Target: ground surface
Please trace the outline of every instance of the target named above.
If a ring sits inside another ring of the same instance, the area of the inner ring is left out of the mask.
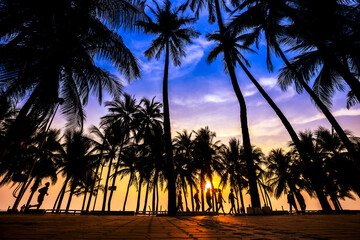
[[[135,216],[91,216],[69,215],[16,215],[0,214],[0,239],[135,239],[249,239],[360,239],[360,214],[344,215],[320,215],[266,216],[211,216],[177,217]]]

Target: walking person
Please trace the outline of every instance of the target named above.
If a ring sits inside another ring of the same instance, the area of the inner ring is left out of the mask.
[[[224,198],[223,198],[221,189],[219,189],[218,192],[218,205],[219,205],[217,209],[217,213],[221,208],[225,216],[224,206],[223,208],[223,202],[227,203],[226,202]]]
[[[206,212],[211,210],[212,208],[212,200],[210,190],[210,188],[207,188],[206,194],[206,198],[208,206],[208,210],[207,208]]]
[[[233,214],[232,213],[236,214],[235,201],[235,199],[237,199],[234,194],[233,191],[235,191],[231,188],[230,190],[229,197],[228,196],[229,201],[231,204],[231,208],[229,212],[229,214]]]
[[[44,187],[38,190],[39,194],[38,199],[38,204],[36,205],[30,205],[29,209],[30,207],[34,207],[36,206],[38,211],[38,209],[39,209],[43,202],[44,198],[45,195],[49,195],[48,192],[49,187],[50,183],[48,182],[47,182]]]
[[[177,211],[180,211],[181,209],[181,212],[184,212],[183,207],[182,197],[182,193],[183,192],[179,191],[178,198],[178,202]]]
[[[199,189],[196,189],[196,193],[194,194],[194,198],[196,206],[196,211],[197,213],[200,209],[200,204],[199,193]]]
[[[296,211],[296,212],[298,211],[295,200],[293,193],[292,194],[291,190],[287,196],[287,200],[289,204],[290,208],[290,213],[292,213],[292,206],[294,206],[294,208]]]

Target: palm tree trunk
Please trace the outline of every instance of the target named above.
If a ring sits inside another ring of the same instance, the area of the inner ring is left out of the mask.
[[[26,209],[29,208],[30,204],[31,201],[34,194],[38,188],[40,183],[40,179],[38,178],[37,177],[32,187],[31,188],[31,193],[26,204]],[[31,178],[30,180],[32,180]]]
[[[186,191],[186,187],[184,185],[182,186],[185,200],[186,210],[186,212],[189,208],[188,209],[188,204],[185,189]]]
[[[133,175],[132,177],[133,172],[132,174],[131,172],[130,177],[128,184],[125,198],[123,207],[123,211],[125,211],[126,204],[129,190],[131,183]]]
[[[239,188],[240,202],[241,200],[242,211],[239,212],[241,213],[245,213],[245,208],[243,199],[242,190],[243,189]]]
[[[203,170],[201,170],[201,178],[200,182],[201,194],[201,199],[202,209],[203,213],[205,211],[204,196],[204,181]]]
[[[62,201],[64,197],[66,190],[67,185],[69,180],[70,180],[70,178],[66,178],[66,179],[63,186],[63,190],[60,196],[57,208],[56,213],[59,213],[61,207]]]
[[[85,190],[83,202],[81,211],[83,211],[85,207],[86,199],[88,191],[87,187]]]
[[[53,206],[52,213],[54,213],[56,206],[60,197],[62,193],[65,189],[64,188],[65,185],[64,185],[59,192],[55,202]]]
[[[107,196],[107,192],[108,184],[111,172],[111,167],[113,159],[111,156],[110,161],[110,163],[109,163],[107,176],[105,185],[104,194],[102,207],[102,211],[105,211],[106,202]]]
[[[285,116],[265,91],[248,70],[244,64],[240,61],[238,61],[241,67],[255,86],[275,112],[281,121],[288,132],[298,151],[306,166],[309,166],[310,160],[309,160],[307,155],[303,148],[299,139],[295,131]],[[327,202],[326,198],[323,192],[318,190],[317,195],[320,202],[321,200],[321,205],[324,211],[325,211],[329,210],[330,206]],[[306,83],[305,85],[308,87]],[[311,178],[314,179],[316,178]],[[312,182],[314,181],[313,179]]]
[[[195,210],[194,205],[193,190],[193,186],[190,186],[191,196],[192,211],[194,212]]]
[[[297,71],[288,60],[284,54],[282,50],[278,44],[276,44],[275,49],[279,54],[286,65],[295,75],[297,79],[301,85],[306,91],[310,96],[311,98],[315,103],[328,120],[335,130],[341,139],[347,150],[359,173],[360,175],[360,158],[357,153],[354,146],[349,139],[340,125],[332,114],[326,106],[312,90],[299,74]]]
[[[101,178],[103,170],[105,163],[106,162],[104,162],[101,167],[100,175],[98,176],[100,176],[98,182],[98,184],[95,196],[93,207],[93,212],[95,209],[97,198],[99,191],[101,180]]]
[[[254,163],[252,157],[252,150],[251,146],[249,133],[247,119],[247,113],[245,100],[239,87],[237,80],[236,75],[231,63],[228,49],[224,48],[224,57],[228,70],[234,90],[240,106],[240,112],[241,126],[243,141],[245,159],[248,173],[249,185],[252,207],[260,207],[260,202],[259,195],[257,187],[256,178],[255,168]],[[224,25],[222,21],[222,17],[218,0],[215,0],[215,4],[218,24],[221,35],[223,35],[224,31]]]
[[[235,190],[235,191],[237,199],[236,198],[237,204],[237,208],[239,215],[241,213],[240,210],[239,195],[239,191],[236,187]]]
[[[156,215],[158,212],[159,200],[159,196],[158,183],[156,186]]]
[[[115,187],[115,185],[117,174],[116,174],[118,170],[120,163],[120,157],[123,147],[124,139],[122,139],[121,142],[119,154],[117,163],[115,169],[114,177],[113,178],[112,187]],[[108,206],[108,211],[110,211],[111,206],[111,202],[114,190],[111,190],[109,195]]]
[[[71,202],[76,186],[75,182],[73,182],[71,188],[70,194],[68,200],[68,201],[65,212],[67,213],[69,209]]]
[[[169,102],[168,99],[168,80],[169,58],[169,43],[167,40],[166,44],[166,48],[165,65],[163,83],[163,93],[164,125],[165,145],[167,165],[167,169],[168,191],[168,211],[169,215],[176,215],[176,194],[174,164],[172,149],[171,129],[170,124]]]
[[[271,211],[272,209],[272,205],[271,200],[267,191],[265,190],[264,190],[266,198],[268,199],[268,201]]]
[[[152,209],[154,215],[155,213],[155,199],[156,193],[157,177],[157,171],[154,177],[153,188],[153,192],[152,205]]]
[[[260,191],[263,201],[264,206],[267,206],[267,202],[264,195],[263,190],[264,190],[261,184],[262,183],[259,183],[259,187]]]
[[[150,183],[150,179],[148,179],[146,190],[145,198],[143,210],[144,214],[146,211],[146,207],[148,198],[149,188]]]
[[[142,189],[141,185],[142,187],[143,178],[141,174],[140,173],[139,186],[138,195],[137,200],[136,213],[138,213],[140,205],[141,189]]]
[[[89,195],[88,203],[86,208],[86,212],[90,212],[89,211],[90,206],[93,193],[95,187],[98,174],[99,169],[102,161],[102,159],[104,148],[105,141],[103,141],[101,149],[99,158],[99,162],[96,169],[94,181],[92,185],[91,186],[90,192]],[[101,178],[101,174],[100,173],[100,177],[99,179]]]

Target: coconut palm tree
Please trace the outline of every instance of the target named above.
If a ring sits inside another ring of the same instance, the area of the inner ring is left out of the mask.
[[[224,187],[229,186],[234,189],[238,192],[240,196],[241,208],[240,212],[245,214],[245,207],[243,197],[242,190],[247,188],[248,184],[246,177],[246,165],[244,160],[241,156],[241,148],[240,141],[235,138],[230,138],[228,146],[223,145],[221,149],[221,161],[223,168],[220,175],[221,179],[220,185]]]
[[[153,1],[157,9],[149,7],[150,11],[155,15],[155,21],[143,22],[145,21],[140,21],[136,24],[141,27],[145,33],[157,35],[159,36],[152,41],[152,45],[145,53],[149,60],[154,57],[158,60],[165,50],[165,62],[163,82],[163,101],[164,123],[165,140],[167,164],[168,171],[166,175],[168,182],[168,204],[169,214],[172,215],[176,214],[176,197],[175,186],[174,163],[172,149],[172,145],[170,121],[169,103],[168,98],[168,79],[169,61],[170,55],[175,66],[181,66],[181,57],[185,57],[184,45],[192,43],[192,38],[196,37],[200,34],[191,27],[184,27],[184,26],[195,22],[195,18],[185,17],[179,17],[180,8],[171,9],[172,5],[170,1],[166,0],[161,8],[155,1]]]
[[[130,140],[131,134],[136,138],[136,125],[134,120],[136,119],[136,114],[140,111],[139,106],[136,102],[136,99],[128,94],[123,94],[124,99],[116,99],[112,101],[104,103],[106,104],[104,105],[110,108],[108,110],[110,113],[101,118],[101,125],[107,125],[114,129],[112,131],[116,132],[119,145],[118,159],[116,164],[113,171],[117,172],[119,168],[121,160],[120,157],[122,154],[122,150],[125,144]],[[111,190],[109,197],[108,204],[108,211],[110,211],[111,203],[112,198],[114,190]],[[116,180],[117,174],[113,174],[112,189],[114,189]]]
[[[284,25],[284,18],[294,14],[285,1],[263,1],[261,4],[256,1],[249,0],[238,9],[240,11],[243,7],[247,6],[247,10],[236,16],[229,26],[239,33],[248,28],[254,28],[251,32],[247,34],[247,40],[248,44],[255,42],[257,46],[262,32],[264,33],[267,46],[267,61],[269,70],[272,70],[271,53],[273,52],[283,60],[286,66],[280,75],[279,82],[282,89],[285,90],[294,82],[297,92],[301,93],[305,89],[318,108],[323,112],[326,117],[341,137],[353,159],[355,162],[358,157],[354,147],[339,124],[329,110],[328,106],[331,106],[331,97],[336,89],[343,89],[342,85],[337,76],[336,72],[332,71],[327,61],[322,58],[319,50],[308,51],[292,60],[288,60],[281,48],[280,43],[292,44],[294,46],[298,45],[297,40],[292,38],[289,34],[289,26]],[[316,71],[314,69],[320,68],[321,63],[325,64],[315,82],[313,91],[308,85],[310,75],[314,75]],[[312,48],[306,46],[306,44],[299,45],[307,50]],[[300,50],[297,46],[293,50]]]
[[[215,136],[216,138],[216,133],[211,131],[207,125],[205,128],[202,128],[197,131],[193,131],[195,135],[194,143],[193,148],[193,155],[194,163],[196,167],[200,172],[200,187],[202,206],[202,210],[205,210],[204,201],[204,197],[205,183],[207,179],[211,184],[211,188],[214,189],[213,180],[213,174],[216,172],[220,173],[222,168],[220,160],[219,149],[220,151],[219,141],[214,141]]]
[[[26,208],[28,208],[31,202],[33,196],[36,191],[40,185],[43,179],[50,178],[50,179],[54,185],[57,180],[57,168],[56,163],[60,161],[61,156],[59,154],[61,150],[60,137],[60,130],[51,130],[46,133],[45,140],[43,134],[45,133],[40,133],[36,136],[38,144],[37,145],[37,155],[36,153],[38,159],[31,174],[31,178],[35,179],[33,184],[31,188],[31,193],[26,204]]]
[[[61,207],[62,201],[64,197],[66,190],[68,184],[70,184],[70,193],[66,207],[66,211],[69,209],[73,194],[74,194],[76,189],[89,173],[93,171],[97,164],[98,157],[93,152],[94,141],[80,132],[75,132],[67,131],[64,136],[64,141],[63,148],[61,152],[61,161],[57,164],[60,170],[59,172],[65,177],[65,181],[63,186],[61,190],[56,211],[59,212]]]
[[[243,138],[243,142],[245,151],[246,161],[249,174],[249,181],[251,200],[253,207],[260,207],[260,202],[259,195],[257,187],[255,169],[251,154],[251,145],[249,133],[248,128],[247,116],[247,112],[245,100],[243,95],[238,84],[237,78],[235,73],[235,69],[234,62],[230,54],[230,50],[225,43],[223,51],[224,55],[224,68],[225,72],[229,74],[233,88],[240,106],[240,117],[241,127]],[[206,7],[208,8],[209,18],[209,22],[212,23],[217,22],[219,28],[220,38],[223,38],[226,31],[224,22],[222,18],[221,7],[227,8],[224,1],[214,0],[209,0],[205,1],[199,0],[189,0],[183,5],[183,9],[190,5],[191,10],[195,12],[196,16],[198,17],[201,10]],[[210,54],[219,55],[215,53],[220,49],[214,48]],[[223,44],[226,40],[225,38],[220,40]],[[236,5],[236,0],[232,2]]]

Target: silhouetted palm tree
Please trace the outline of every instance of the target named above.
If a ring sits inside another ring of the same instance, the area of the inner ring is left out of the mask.
[[[92,151],[93,149],[94,141],[80,132],[75,132],[67,131],[64,136],[64,140],[63,149],[61,153],[62,157],[60,162],[58,163],[59,171],[65,178],[64,184],[60,192],[60,195],[57,207],[57,212],[60,210],[63,198],[65,194],[67,186],[70,182],[70,193],[66,207],[66,211],[69,209],[72,197],[76,189],[80,184],[95,167],[98,159],[96,155]]]
[[[166,0],[161,8],[154,0],[154,2],[156,9],[149,8],[155,16],[155,22],[151,21],[147,22],[140,21],[136,24],[143,29],[145,33],[153,34],[158,36],[152,43],[151,47],[145,51],[145,55],[150,59],[154,57],[158,60],[165,50],[165,62],[163,82],[164,127],[166,152],[167,166],[168,170],[166,175],[168,182],[168,206],[169,214],[172,215],[176,214],[176,197],[175,186],[174,163],[172,149],[169,106],[168,95],[168,79],[169,61],[170,55],[175,66],[181,66],[181,57],[185,57],[184,45],[192,43],[191,39],[200,35],[191,27],[182,27],[195,22],[195,18],[183,17],[179,17],[180,8],[171,9],[171,2]]]

